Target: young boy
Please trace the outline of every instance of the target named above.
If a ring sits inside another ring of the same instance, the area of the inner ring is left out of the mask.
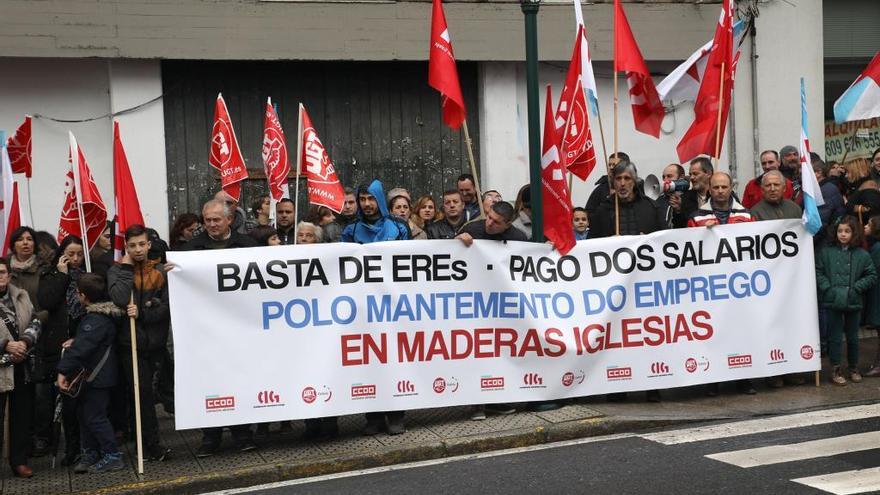
[[[585,209],[581,207],[575,207],[573,210],[573,224],[575,239],[579,241],[587,239],[589,234],[589,223],[587,213]]]
[[[94,380],[83,384],[83,388],[77,399],[77,417],[79,421],[82,455],[73,469],[75,473],[95,473],[120,470],[125,467],[107,412],[110,390],[117,382],[117,362],[114,344],[116,340],[117,322],[125,313],[108,300],[103,277],[97,274],[85,273],[77,281],[79,301],[86,307],[86,314],[80,322],[73,343],[64,353],[58,365],[58,385],[61,390],[68,390],[73,377],[82,370],[86,370],[84,379],[96,372]]]

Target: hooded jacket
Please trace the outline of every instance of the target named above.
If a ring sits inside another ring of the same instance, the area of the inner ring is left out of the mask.
[[[117,335],[117,328],[125,313],[110,301],[104,301],[86,306],[86,314],[82,319],[77,330],[76,337],[70,348],[66,349],[57,366],[58,371],[70,379],[83,369],[89,372],[95,369],[109,347],[110,351],[107,359],[89,386],[97,388],[108,388],[116,385],[118,377],[118,365],[116,353],[114,348]]]
[[[360,186],[357,192],[358,197],[362,194],[369,194],[376,198],[379,216],[374,222],[366,219],[363,211],[358,200],[358,220],[344,227],[341,238],[342,242],[356,242],[362,244],[385,241],[410,239],[410,233],[407,223],[389,214],[387,206],[384,200],[385,196],[381,182],[376,178],[368,187]]]
[[[138,316],[135,321],[138,353],[164,349],[167,342],[170,320],[167,281],[164,271],[160,269],[156,260],[147,260],[143,263],[114,265],[107,274],[107,284],[110,300],[125,311],[132,297],[138,308]],[[126,348],[131,348],[130,332],[119,332],[119,345]]]

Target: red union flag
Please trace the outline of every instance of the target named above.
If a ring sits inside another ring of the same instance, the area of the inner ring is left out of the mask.
[[[429,68],[428,81],[429,85],[441,93],[442,103],[443,119],[447,126],[453,129],[458,129],[467,116],[460,85],[454,54],[441,0],[433,0],[432,20],[429,56]]]
[[[228,111],[222,94],[218,94],[216,103],[210,148],[209,163],[221,173],[221,188],[238,202],[240,198],[241,181],[248,177],[246,165],[240,151]]]
[[[13,136],[9,137],[7,143],[7,147],[13,173],[25,173],[27,178],[32,177],[32,146],[31,142],[32,130],[32,120],[31,116],[26,116],[24,121],[18,128]]]
[[[286,141],[281,125],[270,98],[267,102],[264,121],[264,131],[262,149],[262,157],[271,197],[276,202],[290,197],[287,180],[290,170]]]
[[[634,123],[637,130],[646,134],[659,138],[661,126],[665,111],[652,78],[632,32],[625,14],[619,0],[615,0],[614,29],[615,34],[614,55],[614,72],[621,70],[626,72],[627,80]]]
[[[543,206],[544,234],[553,244],[556,249],[563,255],[567,254],[575,245],[575,241],[572,221],[572,210],[570,194],[565,177],[565,170],[562,165],[558,149],[560,140],[554,122],[552,111],[552,94],[550,84],[547,88],[545,114],[545,121],[541,164],[542,170],[541,175]],[[576,84],[580,91],[580,77]]]
[[[596,159],[588,116],[588,107],[583,86],[581,51],[584,27],[580,26],[578,31],[564,87],[557,107],[555,123],[557,133],[562,137],[561,146],[561,163],[562,167],[585,181],[596,165]]]
[[[117,261],[122,258],[125,244],[124,233],[131,225],[145,225],[138,198],[131,174],[130,169],[120,136],[119,123],[114,120],[114,136],[113,140],[114,148],[114,171],[115,207],[116,211],[114,243],[114,257]]]
[[[300,162],[302,166],[301,173],[305,174],[308,180],[308,190],[310,203],[326,207],[340,214],[344,204],[345,196],[344,189],[336,174],[332,163],[312,124],[311,120],[304,107],[300,105],[301,149]]]
[[[81,148],[78,145],[72,133],[70,133],[70,167],[66,175],[65,184],[65,200],[62,208],[58,234],[57,238],[59,243],[69,235],[75,235],[83,239],[87,245],[86,252],[95,244],[106,226],[107,216],[106,208]],[[85,237],[82,232],[79,207],[81,203],[83,222],[86,230]],[[77,182],[81,183],[82,191],[78,191]]]

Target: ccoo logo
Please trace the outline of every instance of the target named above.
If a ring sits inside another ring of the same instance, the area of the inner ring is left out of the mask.
[[[373,384],[363,385],[365,384],[359,384],[351,386],[351,398],[355,400],[361,399],[376,398],[376,386]]]
[[[481,377],[480,383],[481,387],[481,390],[504,390],[504,377]]]
[[[631,367],[611,367],[606,369],[606,376],[608,380],[629,380],[632,376],[632,372]]]
[[[231,410],[235,409],[235,396],[212,396],[210,397],[206,397],[205,402],[205,407],[206,411],[218,411]]]
[[[257,394],[257,399],[260,404],[278,404],[282,401],[280,395],[270,390],[262,391]]]
[[[752,359],[751,355],[732,355],[727,358],[729,368],[748,367],[752,366]]]

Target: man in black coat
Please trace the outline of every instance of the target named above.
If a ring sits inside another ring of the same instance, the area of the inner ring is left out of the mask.
[[[666,228],[665,210],[661,208],[652,200],[644,196],[636,186],[638,179],[638,175],[635,165],[626,160],[622,160],[614,166],[612,173],[614,192],[600,204],[596,210],[590,213],[590,238],[610,237],[617,234],[624,235],[637,235],[646,234]]]
[[[257,246],[257,242],[250,237],[239,233],[231,229],[233,218],[233,213],[225,203],[217,200],[212,200],[205,203],[202,210],[204,226],[204,232],[182,247],[184,251],[197,250],[241,248]],[[202,428],[203,437],[202,443],[196,453],[196,457],[209,457],[220,449],[223,427]],[[235,443],[238,449],[243,452],[255,449],[251,425],[232,425],[230,429]]]

